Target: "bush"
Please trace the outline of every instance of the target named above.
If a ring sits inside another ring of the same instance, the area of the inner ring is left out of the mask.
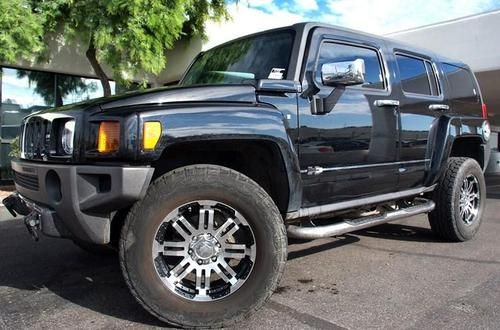
[[[20,151],[19,136],[12,141],[11,145],[11,149],[8,155],[13,158],[19,158],[20,156]]]

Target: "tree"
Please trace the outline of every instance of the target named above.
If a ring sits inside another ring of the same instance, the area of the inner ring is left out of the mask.
[[[33,11],[44,17],[44,32],[61,36],[66,40],[77,40],[87,45],[86,56],[102,84],[105,96],[111,95],[111,90],[108,77],[101,64],[106,63],[112,70],[114,79],[124,81],[141,72],[157,74],[164,69],[166,64],[165,51],[172,48],[175,42],[182,38],[190,38],[194,36],[205,37],[204,23],[208,20],[228,19],[225,0],[106,0],[32,0]]]
[[[34,58],[37,53],[41,52],[44,46],[42,38],[43,32],[43,21],[42,17],[33,11],[29,1],[21,0],[0,0],[0,62],[7,63],[13,63],[20,58],[29,60]]]

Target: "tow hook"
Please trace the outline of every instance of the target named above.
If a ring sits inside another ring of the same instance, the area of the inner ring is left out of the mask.
[[[26,203],[21,199],[17,193],[14,193],[9,196],[5,198],[2,202],[8,211],[15,217],[19,214],[26,216],[27,215],[31,213],[32,211]]]
[[[24,222],[27,228],[29,233],[34,240],[37,241],[39,240],[39,236],[38,231],[41,230],[41,214],[39,208],[35,204],[31,203],[20,197],[20,194],[14,193],[2,200],[2,202],[10,213],[15,217],[17,214],[24,215]]]
[[[34,241],[38,241],[39,240],[39,236],[38,232],[41,228],[40,214],[36,211],[32,211],[31,213],[24,218],[24,222],[27,228],[27,229],[31,236]]]

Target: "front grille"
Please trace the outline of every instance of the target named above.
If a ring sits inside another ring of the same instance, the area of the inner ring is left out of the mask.
[[[22,128],[23,133],[22,142],[22,147],[23,157],[27,159],[38,159],[42,160],[46,158],[49,153],[51,146],[50,144],[51,140],[51,123],[47,120],[36,116],[28,119]]]
[[[36,175],[32,175],[24,174],[19,172],[13,171],[14,175],[14,180],[16,184],[23,187],[31,190],[38,191],[39,189],[39,185],[38,178]]]

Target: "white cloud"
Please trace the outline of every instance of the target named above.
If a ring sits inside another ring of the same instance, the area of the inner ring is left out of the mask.
[[[482,12],[489,9],[496,3],[495,0],[436,0],[432,1],[422,0],[409,1],[393,0],[386,0],[382,2],[379,0],[330,0],[327,5],[329,13],[325,13],[320,19],[323,22],[342,26],[377,34],[382,34],[439,22]]]
[[[402,0],[332,0],[325,0],[321,2],[317,0],[296,0],[287,2],[274,0],[246,0],[230,5],[228,9],[232,17],[231,21],[219,23],[209,22],[206,28],[209,41],[203,45],[203,51],[229,40],[249,34],[273,28],[291,25],[298,22],[309,21],[318,21],[377,34],[384,34],[483,12],[495,7],[499,7],[498,0],[416,0],[412,1]],[[321,12],[321,17],[315,14]]]
[[[303,10],[304,11],[314,11],[320,9],[316,0],[295,0],[295,2],[296,10],[299,11]]]
[[[30,84],[28,77],[18,78],[16,74],[17,70],[8,68],[4,68],[3,71],[2,80],[2,84],[8,84],[17,88],[29,88]],[[32,82],[30,87],[35,87],[36,83]]]
[[[273,5],[270,8],[271,14],[259,9],[241,5],[230,5],[229,10],[232,17],[231,21],[219,23],[209,22],[206,27],[206,31],[209,38],[208,42],[203,45],[203,50],[211,48],[226,41],[249,34],[274,28],[286,26],[307,20],[306,18],[300,15],[292,13],[283,9],[279,9]]]
[[[260,6],[264,6],[269,5],[273,3],[273,0],[248,0],[244,2],[242,1],[243,4],[248,4],[249,6],[253,6],[257,7]]]

